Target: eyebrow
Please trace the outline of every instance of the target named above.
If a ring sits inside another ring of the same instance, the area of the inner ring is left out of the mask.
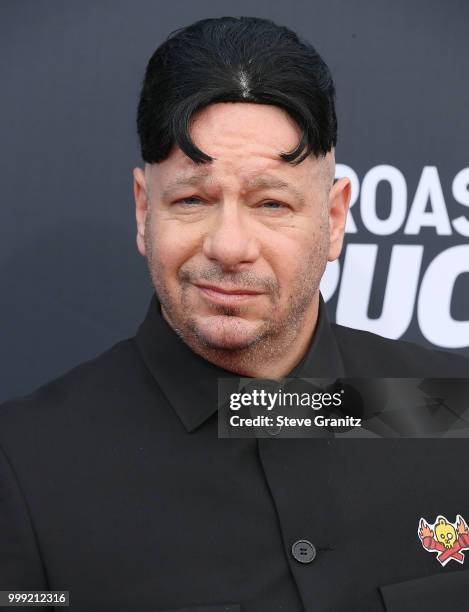
[[[281,179],[273,177],[267,176],[257,176],[247,182],[247,183],[251,188],[256,189],[268,188],[277,189],[284,191],[290,192],[302,203],[304,203],[304,197],[298,188],[291,184]]]
[[[202,169],[191,175],[179,175],[166,186],[162,193],[162,196],[164,199],[168,197],[175,191],[180,187],[189,186],[196,186],[206,181],[212,174],[206,169]]]
[[[295,186],[279,178],[268,176],[257,176],[245,182],[247,186],[254,190],[270,188],[290,192],[296,197],[299,202],[304,203],[304,196]],[[180,187],[189,186],[196,186],[205,183],[212,175],[210,171],[206,169],[202,169],[191,175],[182,175],[177,177],[167,185],[162,194],[163,199],[167,198]]]

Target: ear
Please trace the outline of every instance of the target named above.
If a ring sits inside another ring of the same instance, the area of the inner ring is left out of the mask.
[[[144,235],[145,235],[145,222],[148,211],[148,192],[144,170],[138,167],[133,170],[133,186],[136,211],[137,236],[136,237],[137,247],[140,254],[145,257],[146,255]]]
[[[328,261],[333,261],[338,258],[341,252],[342,248],[345,229],[345,225],[351,197],[351,181],[345,177],[337,180],[333,185],[329,194],[329,216],[330,238]]]

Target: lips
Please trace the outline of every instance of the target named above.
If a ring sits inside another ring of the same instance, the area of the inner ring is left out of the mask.
[[[251,289],[222,287],[212,285],[198,284],[196,286],[200,289],[218,293],[226,295],[259,295],[262,293]]]
[[[200,292],[203,297],[213,303],[228,305],[232,305],[247,301],[250,301],[262,295],[262,293],[251,289],[235,287],[223,287],[212,285],[208,285],[196,284],[195,286]]]

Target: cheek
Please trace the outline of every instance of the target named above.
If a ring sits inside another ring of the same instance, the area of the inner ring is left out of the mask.
[[[279,295],[281,301],[288,301],[289,296],[294,289],[295,280],[298,275],[298,271],[302,257],[302,243],[298,240],[285,234],[273,236],[270,240],[265,242],[262,249],[262,257],[270,272],[269,273],[274,276],[277,284]]]
[[[299,271],[312,264],[316,258],[320,260],[320,244],[321,236],[305,231],[293,231],[279,234],[271,237],[271,239],[265,243],[264,250],[265,257],[274,271],[280,283],[284,283],[291,284],[298,277]]]
[[[167,275],[175,276],[180,268],[194,253],[197,248],[197,236],[187,228],[176,222],[156,219],[155,226],[152,234],[153,238],[153,251],[155,266],[161,268],[155,272],[162,271]]]

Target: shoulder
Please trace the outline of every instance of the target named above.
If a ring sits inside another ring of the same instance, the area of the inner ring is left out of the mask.
[[[431,349],[409,342],[389,339],[369,332],[345,327],[332,322],[331,327],[343,358],[346,372],[352,376],[363,377],[373,376],[382,377],[423,377],[448,378],[469,377],[469,360],[461,355],[444,351]]]
[[[106,418],[106,412],[125,398],[132,397],[135,387],[145,383],[150,378],[137,349],[134,338],[129,338],[119,342],[90,360],[83,362],[56,378],[40,386],[29,394],[12,398],[0,405],[0,444],[23,429],[30,435],[47,439],[47,432],[56,429],[74,428],[81,421],[89,421],[95,418]]]

